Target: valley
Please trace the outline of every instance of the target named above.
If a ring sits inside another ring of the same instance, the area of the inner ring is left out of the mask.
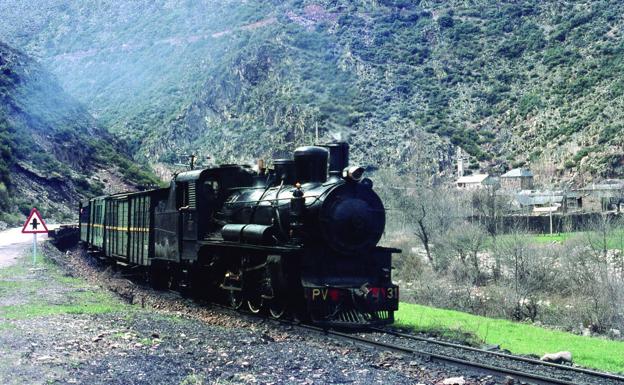
[[[152,185],[160,183],[152,174],[143,170],[131,159],[128,151],[123,144],[112,137],[81,104],[63,90],[56,78],[39,63],[16,49],[0,43],[0,151],[2,156],[0,162],[0,227],[21,224],[34,205],[45,212],[46,217],[58,222],[75,220],[78,200],[88,196],[136,188],[141,185]]]
[[[623,154],[618,133],[622,109],[621,74],[621,4],[616,1],[553,4],[527,0],[513,3],[413,2],[390,0],[371,2],[326,1],[188,2],[175,6],[167,2],[65,2],[49,0],[44,7],[32,7],[8,0],[0,11],[18,22],[0,26],[0,38],[42,60],[59,79],[63,87],[80,101],[111,132],[127,144],[135,159],[169,170],[185,156],[196,152],[205,162],[224,163],[269,159],[299,145],[341,137],[352,142],[355,160],[364,165],[411,172],[425,164],[429,172],[449,176],[454,166],[453,155],[458,145],[470,154],[470,170],[504,171],[522,165],[551,172],[550,182],[580,183],[621,174]]]

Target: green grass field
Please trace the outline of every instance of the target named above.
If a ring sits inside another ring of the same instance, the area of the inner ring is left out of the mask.
[[[542,243],[549,243],[553,242],[562,243],[568,239],[572,238],[576,236],[582,236],[582,233],[557,233],[550,235],[551,234],[539,235],[530,235],[529,238],[532,242],[541,244]]]
[[[599,247],[602,241],[598,233],[582,232],[561,232],[563,233],[545,234],[528,234],[524,235],[529,243],[540,244],[553,243],[551,242],[559,243],[563,243],[569,240],[576,239],[583,241],[589,242],[590,240]],[[607,245],[609,249],[624,249],[624,229],[617,229],[607,233]],[[510,235],[500,235],[500,239],[503,240]]]
[[[497,344],[515,354],[532,354],[540,356],[546,353],[551,353],[565,350],[572,352],[574,362],[579,365],[611,372],[624,372],[624,342],[615,341],[601,338],[585,337],[569,333],[506,320],[482,317],[461,312],[434,308],[414,304],[402,303],[396,317],[396,326],[408,327],[416,331],[431,332],[452,338],[461,335],[468,335],[472,336],[471,340],[489,344]]]
[[[129,305],[124,304],[110,293],[91,286],[81,279],[67,276],[51,261],[39,254],[37,262],[34,266],[29,258],[25,256],[12,266],[0,269],[0,300],[8,300],[9,304],[0,304],[0,327],[8,327],[8,321],[18,319],[24,319],[61,314],[96,314],[113,312],[132,309]],[[11,303],[13,298],[18,303]]]

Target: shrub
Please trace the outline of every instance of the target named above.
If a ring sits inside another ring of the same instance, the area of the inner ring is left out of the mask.
[[[543,102],[540,96],[536,94],[527,94],[522,97],[519,102],[518,107],[518,113],[523,116],[525,116],[531,112],[539,109],[543,107]]]
[[[438,19],[438,25],[439,25],[441,29],[445,29],[452,28],[454,25],[454,20],[452,16],[448,14],[447,14],[440,16]]]
[[[577,163],[594,151],[594,148],[592,147],[585,147],[581,149],[574,155],[573,160],[573,162]]]

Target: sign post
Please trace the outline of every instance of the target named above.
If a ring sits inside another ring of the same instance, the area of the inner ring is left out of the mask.
[[[47,227],[45,223],[37,209],[33,208],[24,224],[21,233],[33,233],[33,264],[37,263],[36,262],[37,244],[37,233],[47,233],[48,231]]]

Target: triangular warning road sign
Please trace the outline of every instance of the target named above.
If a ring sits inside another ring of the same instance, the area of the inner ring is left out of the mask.
[[[45,223],[37,209],[33,208],[30,213],[22,229],[22,233],[47,233],[48,231],[47,227]]]

